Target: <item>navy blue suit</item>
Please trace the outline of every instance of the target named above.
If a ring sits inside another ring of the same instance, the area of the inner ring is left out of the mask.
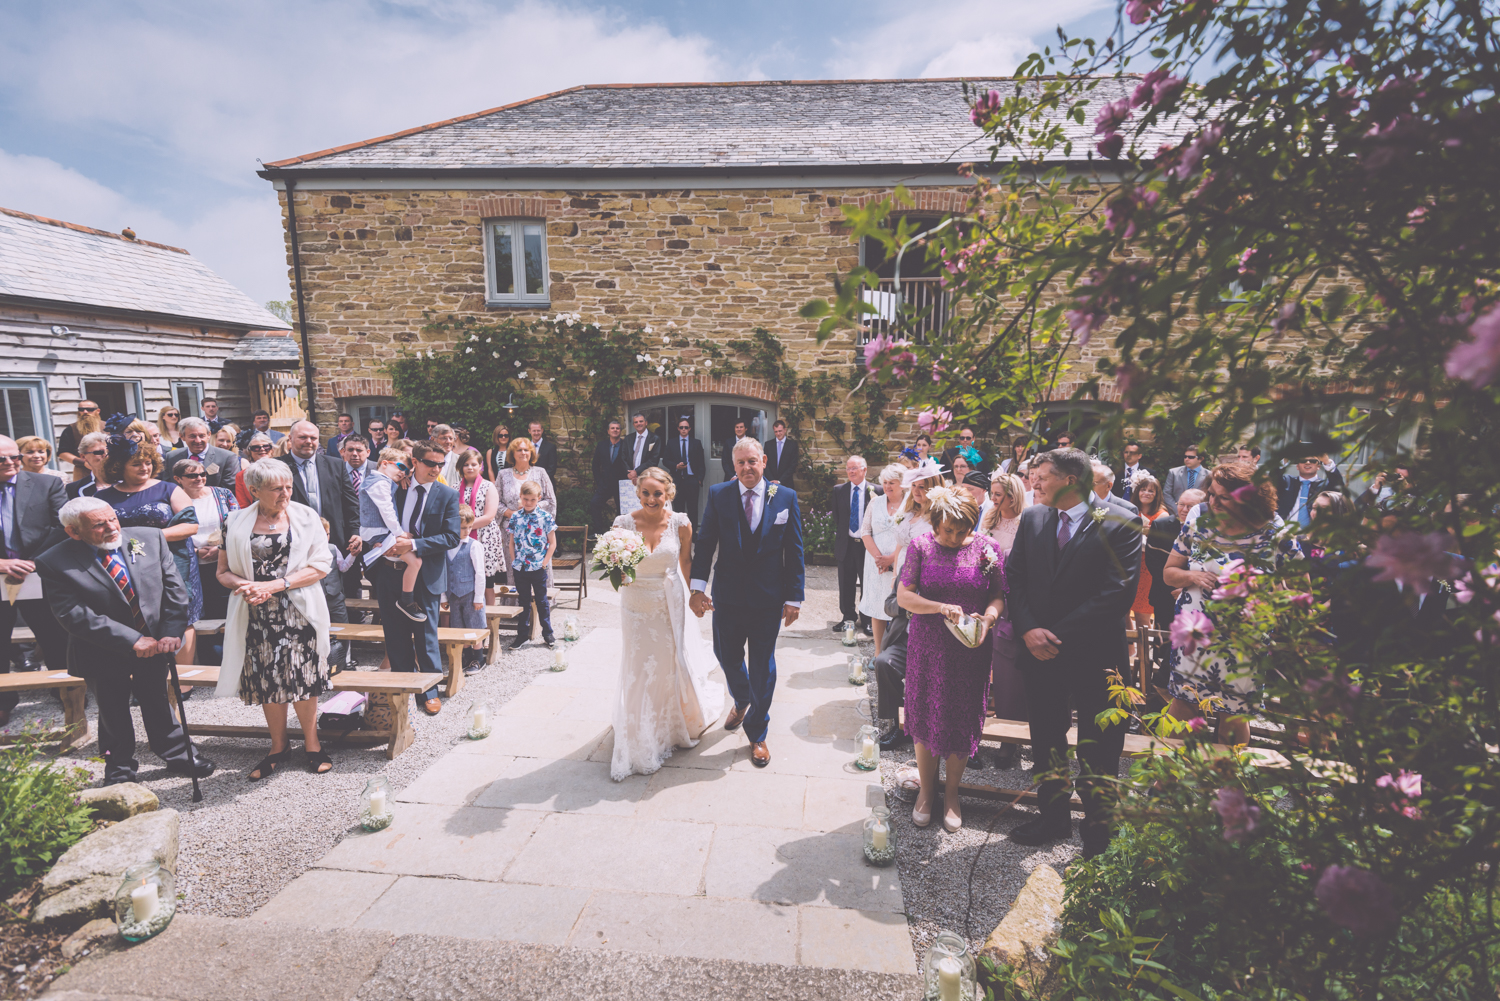
[[[400,600],[403,565],[379,558],[372,569],[375,593],[379,606],[391,669],[400,672],[418,671],[442,673],[442,659],[437,634],[441,595],[447,586],[446,552],[458,545],[460,528],[458,493],[453,489],[435,481],[426,485],[422,508],[416,519],[420,529],[411,529],[414,554],[424,562],[414,592],[414,599],[428,617],[424,623],[412,622],[395,605]],[[407,490],[397,490],[393,501],[399,517],[404,512]],[[438,697],[435,683],[422,697],[426,701]]]
[[[718,559],[712,585],[714,649],[737,707],[750,706],[743,721],[746,735],[753,742],[764,740],[776,678],[774,652],[784,604],[804,600],[804,572],[802,528],[795,490],[766,484],[765,505],[756,530],[752,531],[744,513],[737,479],[711,486],[706,507],[697,529],[692,566],[692,580],[707,580],[717,551]]]

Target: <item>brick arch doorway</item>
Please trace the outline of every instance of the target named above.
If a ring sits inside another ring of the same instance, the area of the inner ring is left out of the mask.
[[[724,471],[723,464],[734,429],[734,421],[744,419],[747,423],[747,435],[763,442],[773,436],[772,425],[777,416],[775,404],[746,397],[718,394],[689,394],[654,397],[630,403],[630,415],[645,413],[650,430],[664,441],[677,435],[677,423],[684,415],[691,421],[694,435],[703,446],[706,466],[699,502],[699,510],[691,513],[695,522],[707,497],[708,487],[732,477]]]

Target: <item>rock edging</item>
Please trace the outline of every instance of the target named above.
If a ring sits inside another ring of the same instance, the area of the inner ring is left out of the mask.
[[[1048,950],[1057,939],[1065,892],[1061,876],[1050,865],[1040,865],[1031,873],[1008,913],[990,935],[980,954],[1011,966],[1029,988],[1038,989],[1055,968],[1055,959]]]
[[[138,814],[88,835],[70,848],[43,878],[40,899],[30,920],[57,928],[72,929],[98,918],[113,918],[113,899],[125,869],[151,858],[175,873],[178,849],[179,817],[175,810],[163,809]]]

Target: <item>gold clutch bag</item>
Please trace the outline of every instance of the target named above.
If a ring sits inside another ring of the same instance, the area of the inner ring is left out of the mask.
[[[978,648],[988,637],[989,629],[984,619],[972,617],[964,613],[956,624],[944,618],[943,621],[949,631],[962,643],[970,649]]]

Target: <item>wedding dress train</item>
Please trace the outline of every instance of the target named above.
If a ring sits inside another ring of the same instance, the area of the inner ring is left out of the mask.
[[[680,528],[690,522],[684,513],[672,513],[659,545],[638,565],[635,581],[620,589],[623,642],[620,679],[613,714],[614,746],[611,762],[611,777],[618,781],[633,773],[648,774],[656,772],[677,747],[694,747],[699,737],[718,720],[724,704],[724,686],[709,676],[719,667],[711,649],[698,632],[698,620],[688,607],[689,588],[680,571]],[[637,531],[632,515],[621,515],[611,527]]]

